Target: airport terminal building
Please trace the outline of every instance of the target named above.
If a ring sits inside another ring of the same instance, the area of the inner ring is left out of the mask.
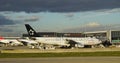
[[[85,32],[85,35],[91,37],[95,37],[103,41],[108,40],[112,43],[115,44],[120,44],[120,30],[107,30],[105,31],[101,31],[89,32]]]

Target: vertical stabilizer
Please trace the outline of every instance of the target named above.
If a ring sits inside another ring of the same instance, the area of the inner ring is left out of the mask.
[[[25,26],[29,36],[32,37],[38,37],[38,35],[34,29],[28,24],[25,24]]]

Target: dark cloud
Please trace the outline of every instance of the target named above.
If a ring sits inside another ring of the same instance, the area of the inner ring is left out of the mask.
[[[23,20],[18,20],[20,19],[16,20],[15,20],[11,18],[8,16],[6,16],[0,15],[0,26],[7,25],[11,25],[22,24],[26,22],[34,22],[39,20],[39,17],[35,16],[31,16],[23,19]],[[22,19],[24,16],[20,17],[17,18],[21,18]]]
[[[120,8],[120,0],[0,0],[0,11],[14,11],[18,12],[18,11],[33,12],[39,12],[43,11],[58,12],[71,12],[86,11],[94,10],[105,9]]]
[[[7,17],[5,17],[1,15],[0,16],[0,25],[11,25],[15,24],[14,21],[11,20],[6,18]]]

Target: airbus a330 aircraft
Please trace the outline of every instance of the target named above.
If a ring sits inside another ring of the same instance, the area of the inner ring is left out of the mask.
[[[32,38],[34,37],[35,41],[36,41],[40,43],[49,44],[63,46],[76,47],[84,47],[86,45],[90,45],[91,46],[96,45],[101,43],[101,41],[99,39],[87,37],[37,37],[39,36],[35,30],[28,24],[25,24],[25,26],[27,30],[29,37],[33,37]]]

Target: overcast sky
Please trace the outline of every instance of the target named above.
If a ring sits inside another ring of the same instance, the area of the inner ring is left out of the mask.
[[[3,36],[20,36],[24,33],[26,33],[26,30],[24,24],[30,24],[36,31],[41,32],[45,31],[46,32],[79,32],[90,31],[103,30],[112,28],[113,29],[119,29],[120,27],[119,22],[120,24],[120,0],[0,0],[0,35]]]

